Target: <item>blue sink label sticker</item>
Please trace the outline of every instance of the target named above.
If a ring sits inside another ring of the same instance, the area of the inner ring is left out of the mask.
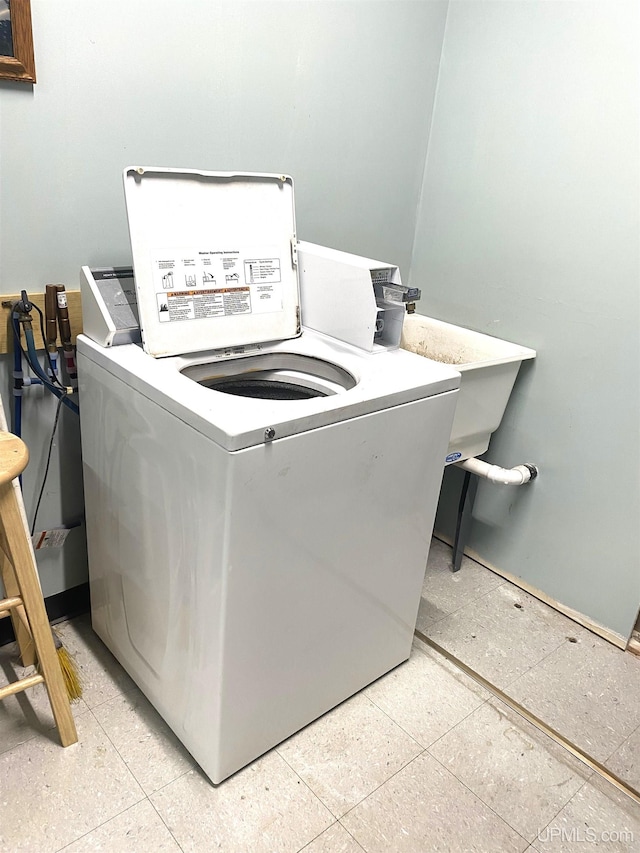
[[[462,454],[461,452],[454,452],[447,455],[445,461],[446,464],[450,464],[455,462],[461,458]]]

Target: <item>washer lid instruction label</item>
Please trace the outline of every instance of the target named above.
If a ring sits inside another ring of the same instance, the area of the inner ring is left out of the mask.
[[[264,282],[279,283],[281,280],[280,262],[278,258],[255,258],[244,261],[245,282]]]
[[[227,251],[186,248],[163,249],[152,252],[152,274],[159,322],[176,322],[244,314],[263,314],[283,311],[282,294],[281,261],[272,247],[225,250]]]

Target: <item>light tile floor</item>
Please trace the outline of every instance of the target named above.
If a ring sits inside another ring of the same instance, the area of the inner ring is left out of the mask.
[[[217,851],[221,853],[358,853],[469,853],[598,851],[640,851],[640,809],[417,639],[408,661],[219,786],[212,786],[160,718],[91,630],[87,616],[60,626],[64,644],[75,657],[83,678],[83,699],[74,706],[80,741],[66,750],[59,747],[43,688],[0,702],[0,851],[60,852]],[[456,576],[449,571],[450,549],[434,539],[419,617],[419,628],[596,756],[635,786],[640,786],[640,661],[616,649],[467,558]],[[7,646],[0,651],[0,683],[15,678]]]

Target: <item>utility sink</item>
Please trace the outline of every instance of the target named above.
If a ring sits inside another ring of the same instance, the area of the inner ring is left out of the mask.
[[[430,359],[455,366],[462,378],[446,460],[449,464],[484,453],[488,448],[491,435],[500,425],[522,361],[535,358],[536,351],[488,335],[476,332],[419,314],[405,316],[401,344],[402,348]]]

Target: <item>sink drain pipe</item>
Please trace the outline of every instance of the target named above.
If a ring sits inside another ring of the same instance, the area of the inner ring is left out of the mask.
[[[475,457],[471,457],[465,460],[455,463],[456,467],[462,468],[465,472],[459,503],[455,534],[454,538],[452,567],[454,572],[460,569],[463,555],[471,524],[473,505],[477,489],[478,477],[486,479],[493,483],[507,485],[522,485],[538,477],[538,470],[535,465],[527,463],[508,469],[486,462]]]
[[[527,463],[508,469],[495,465],[489,463],[474,457],[472,457],[454,464],[466,471],[488,480],[494,483],[508,485],[522,485],[536,478],[538,474],[538,470],[535,465]]]

